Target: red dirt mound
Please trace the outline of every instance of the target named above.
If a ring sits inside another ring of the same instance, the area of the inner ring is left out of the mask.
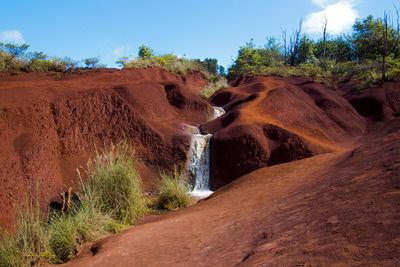
[[[244,176],[214,193],[210,198],[193,206],[131,228],[119,234],[109,237],[94,244],[91,250],[70,262],[67,266],[278,266],[397,266],[400,260],[400,121],[399,118],[380,131],[366,136],[359,141],[359,145],[352,149],[317,156],[293,162],[260,169]]]
[[[211,172],[210,185],[212,189],[218,188],[249,172],[264,167],[292,161],[323,153],[341,150],[350,146],[354,138],[365,133],[366,127],[365,119],[341,96],[319,84],[312,82],[306,78],[291,78],[248,76],[232,81],[234,87],[220,90],[210,98],[210,102],[214,105],[223,107],[227,113],[218,119],[201,126],[202,131],[214,134],[211,146]]]
[[[372,87],[365,90],[348,90],[344,95],[359,113],[369,121],[369,130],[377,129],[387,122],[395,118],[400,116],[400,87],[398,83],[386,82]]]
[[[151,191],[156,182],[159,170],[172,168],[175,164],[184,163],[191,139],[182,129],[181,122],[197,125],[206,121],[213,110],[208,103],[196,95],[208,83],[199,72],[182,76],[156,68],[142,70],[112,70],[88,71],[78,74],[32,73],[13,76],[2,74],[0,78],[0,188],[0,225],[7,226],[14,220],[16,212],[15,204],[23,203],[28,186],[32,185],[32,195],[35,195],[36,180],[40,182],[41,203],[45,208],[50,200],[65,191],[77,181],[76,167],[85,165],[95,146],[100,147],[111,142],[117,142],[126,138],[134,146],[141,161],[139,166],[146,189]]]

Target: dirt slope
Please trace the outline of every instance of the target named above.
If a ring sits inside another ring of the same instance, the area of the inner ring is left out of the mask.
[[[306,78],[291,78],[252,76],[245,76],[231,82],[235,87],[220,90],[210,98],[210,102],[214,105],[223,107],[227,112],[223,117],[201,126],[202,131],[213,133],[214,137],[211,146],[211,175],[210,184],[213,189],[218,188],[249,172],[260,168],[305,158],[323,153],[342,150],[350,147],[355,137],[363,135],[366,131],[366,121],[342,96],[331,90]]]
[[[219,190],[209,199],[189,208],[164,216],[158,221],[136,226],[117,235],[108,237],[94,245],[90,251],[70,262],[66,266],[231,266],[235,265],[256,266],[396,266],[400,259],[400,119],[397,119],[378,132],[365,136],[355,148],[261,169],[244,176]]]
[[[34,73],[14,75],[0,74],[0,226],[8,226],[15,222],[16,204],[25,203],[25,194],[31,184],[34,196],[37,180],[39,180],[42,207],[46,207],[51,199],[56,199],[60,193],[77,184],[76,168],[85,165],[89,157],[93,154],[95,145],[100,147],[111,142],[118,142],[125,138],[134,146],[141,161],[139,168],[147,191],[155,188],[159,169],[172,168],[176,164],[184,162],[191,138],[183,131],[182,122],[197,125],[207,120],[213,108],[196,94],[208,83],[200,73],[184,75],[173,74],[159,68],[152,68],[143,70],[121,70],[105,69],[98,71],[88,71],[78,74]]]
[[[369,131],[376,130],[384,124],[391,120],[400,116],[400,91],[399,84],[394,82],[387,82],[375,85],[365,90],[355,90],[347,87],[341,88],[344,92],[344,96],[354,107],[359,113],[367,119]]]

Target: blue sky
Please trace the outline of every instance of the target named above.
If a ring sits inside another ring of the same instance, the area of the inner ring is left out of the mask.
[[[400,0],[223,0],[148,0],[144,1],[130,0],[71,0],[67,1],[45,0],[0,0],[0,42],[24,42],[30,45],[29,51],[42,51],[51,56],[70,57],[77,60],[92,57],[101,57],[101,62],[115,68],[114,62],[121,56],[137,55],[138,47],[143,43],[161,54],[171,52],[178,55],[203,59],[207,57],[217,58],[221,65],[229,66],[236,57],[238,49],[252,38],[257,45],[264,45],[267,36],[281,37],[281,29],[287,29],[288,33],[297,27],[299,20],[303,17],[303,29],[314,38],[320,38],[321,18],[325,15],[328,19],[328,30],[332,35],[349,32],[355,17],[365,17],[370,14],[381,17],[385,9],[394,13],[393,3],[400,7]]]

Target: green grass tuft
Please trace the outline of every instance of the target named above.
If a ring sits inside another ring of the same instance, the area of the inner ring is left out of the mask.
[[[174,174],[170,175],[162,172],[161,177],[162,178],[160,188],[160,193],[157,204],[158,208],[172,210],[179,208],[182,208],[188,206],[190,202],[190,198],[188,194],[189,188],[177,169],[175,168]]]
[[[97,152],[95,159],[88,162],[87,175],[87,181],[81,183],[81,191],[73,201],[69,202],[67,211],[54,211],[50,214],[49,219],[43,217],[40,212],[38,200],[34,206],[27,198],[27,208],[25,212],[21,212],[17,230],[15,235],[2,232],[0,247],[0,266],[24,266],[41,265],[49,263],[64,263],[73,257],[90,242],[109,234],[115,233],[134,223],[137,219],[147,211],[145,199],[143,194],[139,176],[135,169],[134,154],[125,141],[116,145],[112,145],[101,154]]]
[[[213,80],[211,80],[210,84],[203,89],[198,95],[204,99],[207,99],[212,96],[215,92],[223,88],[225,88],[229,87],[228,83],[225,77],[223,76],[215,76],[217,77]]]
[[[0,244],[0,266],[19,266],[36,265],[40,262],[48,259],[51,255],[47,252],[48,236],[45,227],[44,219],[40,212],[39,197],[39,193],[37,193],[36,202],[33,204],[27,196],[26,201],[26,211],[20,211],[18,221],[16,232],[14,236],[4,231],[1,231],[1,237],[2,241]]]
[[[98,152],[94,160],[90,160],[88,164],[87,179],[81,190],[84,194],[93,205],[104,213],[111,214],[111,217],[127,225],[133,224],[138,218],[146,212],[147,208],[142,189],[140,178],[135,168],[135,154],[133,150],[129,149],[125,141],[116,145],[112,145],[109,149],[100,154]]]

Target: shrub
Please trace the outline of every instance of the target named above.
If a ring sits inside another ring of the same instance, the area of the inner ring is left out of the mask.
[[[211,81],[209,85],[204,88],[199,94],[203,99],[206,99],[213,95],[216,91],[220,90],[220,89],[229,87],[229,86],[225,77],[223,76],[217,76],[217,78],[213,81]]]
[[[11,71],[21,71],[30,72],[35,71],[39,72],[48,71],[63,72],[76,66],[79,63],[67,57],[65,58],[58,58],[56,57],[52,58],[41,52],[30,52],[26,54],[25,53],[29,46],[25,44],[21,45],[7,44],[0,43],[0,72]],[[100,65],[96,65],[96,67],[100,67]]]
[[[155,66],[161,67],[171,72],[179,74],[184,74],[190,72],[198,71],[201,72],[205,72],[204,67],[197,61],[184,58],[180,58],[172,54],[164,54],[166,55],[155,56],[144,58],[140,57],[132,60],[125,63],[124,67],[129,68],[145,68]]]
[[[164,173],[161,174],[161,179],[162,177],[160,188],[160,193],[158,201],[158,208],[172,210],[185,207],[189,205],[190,199],[188,194],[189,188],[179,171],[175,167],[174,173],[171,175]]]
[[[152,49],[144,45],[141,45],[139,48],[138,56],[141,58],[151,58],[153,56],[154,52]]]
[[[107,214],[111,212],[112,218],[126,224],[133,224],[140,216],[146,212],[146,207],[143,193],[140,178],[135,168],[135,158],[134,151],[129,149],[125,141],[116,145],[112,145],[108,150],[106,148],[103,154],[96,153],[95,159],[88,162],[87,176],[87,180],[82,188],[83,194],[88,198],[88,202],[93,203],[94,207]]]
[[[93,58],[88,58],[84,59],[84,62],[88,69],[89,68],[93,68],[99,65],[97,64],[100,62],[100,58],[96,57],[91,57]]]

